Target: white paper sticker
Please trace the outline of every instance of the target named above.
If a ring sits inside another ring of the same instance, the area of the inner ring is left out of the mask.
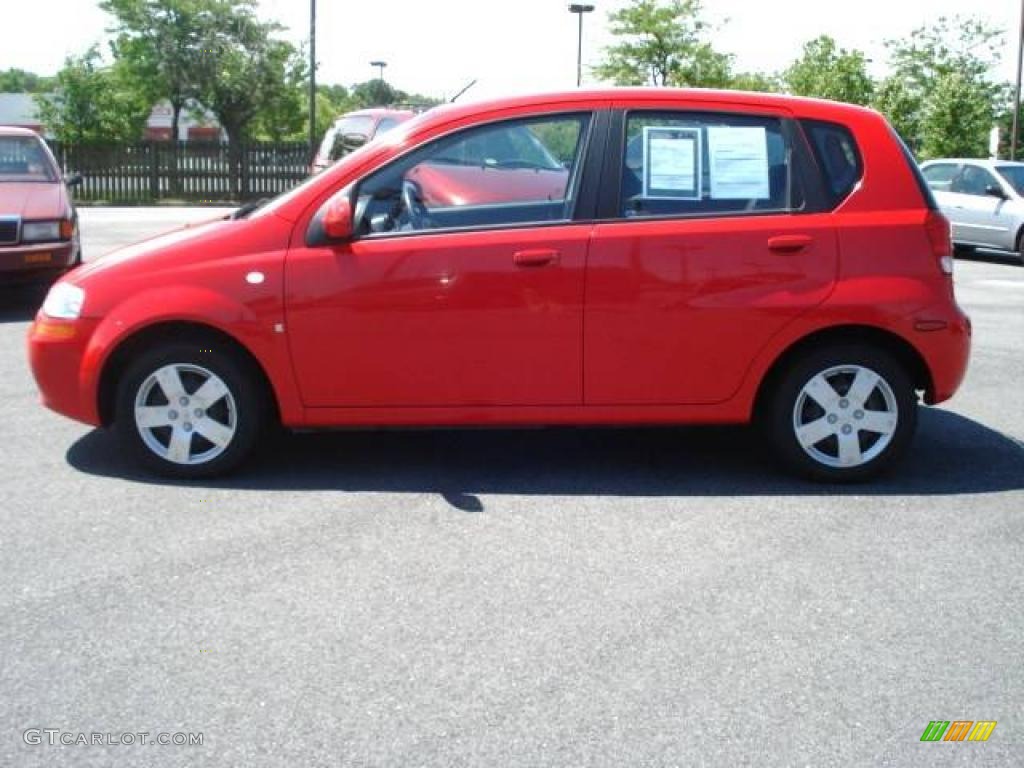
[[[741,127],[725,126],[709,126],[707,130],[709,155],[710,191],[712,199],[770,199],[770,187],[766,129],[762,126]]]
[[[644,153],[643,196],[647,198],[700,199],[700,133],[698,129],[647,126],[643,128]]]

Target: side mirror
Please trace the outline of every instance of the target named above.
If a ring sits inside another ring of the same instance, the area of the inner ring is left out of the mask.
[[[353,233],[353,211],[347,190],[337,194],[326,202],[322,218],[323,231],[327,238],[333,241],[345,240],[350,238]]]
[[[65,176],[64,181],[65,185],[70,188],[78,186],[82,184],[83,178],[81,174],[77,173],[73,173]]]
[[[997,184],[988,184],[985,189],[985,194],[1000,199],[1006,199],[1007,196],[1004,190]]]
[[[346,133],[341,135],[342,142],[346,147],[354,149],[368,143],[369,137],[364,134],[355,132]]]

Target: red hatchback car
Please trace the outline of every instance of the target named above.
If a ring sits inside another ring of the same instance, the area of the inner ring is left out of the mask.
[[[48,147],[36,133],[24,128],[0,126],[0,285],[14,282],[49,281],[82,262],[76,213],[66,186],[79,183],[81,179],[76,174],[65,181]]]
[[[31,364],[46,406],[91,425],[111,425],[131,454],[158,471],[189,477],[227,472],[249,454],[266,424],[275,420],[291,428],[387,425],[761,423],[778,457],[801,473],[824,480],[860,479],[879,471],[906,450],[914,431],[919,391],[927,404],[949,399],[964,378],[971,325],[954,300],[950,233],[911,157],[887,122],[874,111],[835,103],[739,92],[628,89],[573,92],[437,108],[412,120],[258,210],[169,234],[129,248],[74,271],[52,288],[29,334]],[[466,195],[441,202],[424,198],[421,182],[442,167],[465,172]],[[519,155],[492,156],[486,147],[501,144]],[[538,144],[559,161],[559,169],[537,156]],[[504,187],[498,199],[472,186]]]

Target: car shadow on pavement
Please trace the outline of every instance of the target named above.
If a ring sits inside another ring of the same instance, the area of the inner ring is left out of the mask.
[[[998,251],[990,251],[982,249],[981,250],[965,251],[959,251],[955,254],[957,260],[981,262],[1014,266],[1018,267],[1022,266],[1022,262],[1019,256]]]
[[[506,430],[403,430],[284,434],[271,441],[255,459],[228,478],[182,482],[147,475],[121,456],[111,434],[95,429],[70,447],[66,460],[81,472],[147,483],[253,490],[319,490],[438,493],[460,510],[483,511],[477,494],[656,496],[831,495],[936,495],[995,492],[1024,488],[1024,444],[965,417],[943,410],[926,408],[921,411],[918,435],[906,460],[891,473],[869,483],[844,486],[821,485],[789,477],[766,459],[752,430],[740,427],[656,428],[641,429],[569,428]]]
[[[34,285],[29,285],[24,287],[10,286],[0,286],[0,323],[28,322],[34,318],[46,295],[47,288]]]

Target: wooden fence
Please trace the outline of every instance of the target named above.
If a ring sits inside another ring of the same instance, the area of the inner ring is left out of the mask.
[[[81,174],[84,182],[73,190],[76,201],[103,202],[115,204],[143,204],[166,200],[178,200],[194,203],[221,203],[238,202],[276,195],[294,186],[309,175],[309,146],[303,142],[272,143],[254,142],[239,146],[235,153],[227,143],[147,141],[113,144],[64,144],[56,141],[49,144],[64,172]]]

